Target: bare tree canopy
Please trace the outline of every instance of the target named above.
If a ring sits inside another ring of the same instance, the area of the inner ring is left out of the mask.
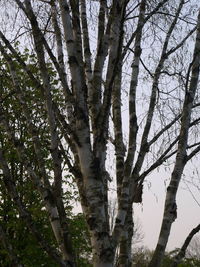
[[[11,0],[1,1],[0,58],[1,91],[0,98],[0,188],[1,194],[0,239],[9,258],[8,262],[16,266],[30,266],[24,263],[16,248],[5,220],[13,218],[17,221],[21,220],[44,255],[56,264],[47,266],[59,266],[130,267],[132,258],[132,240],[134,231],[133,214],[133,203],[142,203],[144,181],[148,175],[164,165],[170,165],[172,170],[167,190],[162,223],[158,242],[149,267],[161,266],[172,225],[177,217],[176,196],[185,166],[200,150],[200,140],[198,135],[200,118],[199,80],[200,54],[200,27],[199,2],[192,0],[101,0],[97,1],[87,0]],[[92,260],[88,258],[88,254],[77,249],[74,239],[78,232],[72,232],[70,202],[75,196],[69,197],[71,187],[78,189],[78,196],[87,225],[89,240],[92,250]],[[116,216],[111,218],[109,203],[113,196],[117,199]],[[81,265],[78,260],[82,256],[87,265]],[[13,211],[8,217],[6,209]],[[42,214],[39,221],[38,209]]]

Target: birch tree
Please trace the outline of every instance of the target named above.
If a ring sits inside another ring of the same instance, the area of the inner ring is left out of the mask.
[[[156,1],[140,0],[87,1],[83,0],[52,0],[30,1],[11,0],[1,3],[2,11],[6,7],[8,26],[2,27],[0,33],[1,73],[0,126],[1,131],[0,164],[2,181],[19,214],[35,237],[42,250],[60,266],[77,266],[76,250],[73,244],[70,230],[67,206],[64,200],[66,173],[70,173],[78,189],[81,206],[89,232],[93,258],[92,262],[94,267],[131,266],[131,248],[134,229],[133,218],[133,203],[141,203],[145,179],[159,167],[169,163],[174,165],[166,195],[163,219],[159,240],[150,266],[160,266],[170,233],[171,226],[177,216],[176,195],[185,166],[200,150],[199,139],[197,133],[199,125],[199,90],[198,83],[200,58],[200,19],[198,15],[199,3],[191,0],[187,1],[163,0]],[[33,216],[28,210],[24,199],[20,197],[17,177],[13,176],[9,154],[12,148],[16,157],[16,162],[22,165],[22,177],[26,177],[40,196],[40,203],[46,211],[55,241],[57,245],[51,245],[37,229]],[[115,187],[118,206],[115,222],[111,229],[108,210],[111,188]],[[20,260],[9,245],[9,240],[0,228],[1,237],[9,251],[11,260],[20,266]],[[27,138],[19,134],[19,127],[22,123]],[[26,48],[34,60],[23,56]],[[110,169],[109,157],[115,162]],[[2,14],[2,25],[6,18]],[[18,46],[14,45],[17,40]]]
[[[192,248],[192,244],[191,241],[192,239],[194,244],[196,240],[198,240],[197,237],[195,241],[195,235],[199,232],[200,228],[200,225],[198,225],[193,229],[192,229],[190,233],[188,235],[184,242],[184,243],[178,252],[176,256],[175,254],[174,260],[173,258],[174,261],[172,265],[172,267],[177,267],[179,263],[181,263],[186,254],[187,249],[188,251],[188,246],[189,244]],[[195,253],[193,253],[193,258],[198,260],[198,252],[196,256]],[[195,245],[196,249],[198,246],[198,242]],[[190,255],[190,258],[192,258],[192,255]],[[196,252],[195,250],[193,251]]]

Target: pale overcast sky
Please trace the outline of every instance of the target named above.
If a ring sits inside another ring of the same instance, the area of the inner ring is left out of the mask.
[[[149,177],[148,182],[145,187],[143,198],[143,205],[137,204],[134,205],[135,215],[140,219],[144,233],[144,237],[143,244],[151,249],[155,248],[160,230],[164,204],[165,198],[165,194],[167,185],[166,183],[171,174],[169,171],[168,175],[165,171],[158,171],[160,172],[155,172]],[[173,250],[173,249],[181,246],[189,232],[200,223],[200,207],[193,197],[193,193],[196,198],[200,203],[200,192],[193,187],[192,189],[192,194],[186,187],[186,185],[182,182],[179,189],[177,199],[177,219],[173,224],[167,248],[167,250]],[[185,174],[190,176],[190,172],[193,173],[193,167],[190,163],[190,165],[186,166]]]

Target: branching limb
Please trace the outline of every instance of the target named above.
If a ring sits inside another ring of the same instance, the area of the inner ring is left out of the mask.
[[[198,225],[193,229],[191,231],[185,240],[183,245],[176,256],[173,259],[174,262],[169,266],[171,267],[177,267],[182,261],[185,256],[185,255],[187,248],[195,234],[197,234],[200,230],[200,224]]]
[[[3,171],[3,175],[4,183],[10,195],[17,206],[20,216],[23,218],[27,225],[30,230],[38,241],[41,246],[49,255],[51,257],[61,266],[66,267],[65,263],[62,261],[56,251],[50,247],[49,246],[38,231],[33,220],[30,215],[21,201],[17,192],[14,179],[13,179],[9,169],[8,164],[4,156],[4,154],[2,150],[0,150],[0,164]]]

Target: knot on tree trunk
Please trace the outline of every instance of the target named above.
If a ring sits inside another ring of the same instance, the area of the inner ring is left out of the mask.
[[[140,185],[136,185],[134,194],[133,201],[135,203],[142,203],[142,199],[143,189],[143,184],[138,184]]]
[[[177,205],[175,201],[174,203],[172,203],[168,204],[167,209],[169,215],[170,221],[174,222],[176,220],[177,216]]]

